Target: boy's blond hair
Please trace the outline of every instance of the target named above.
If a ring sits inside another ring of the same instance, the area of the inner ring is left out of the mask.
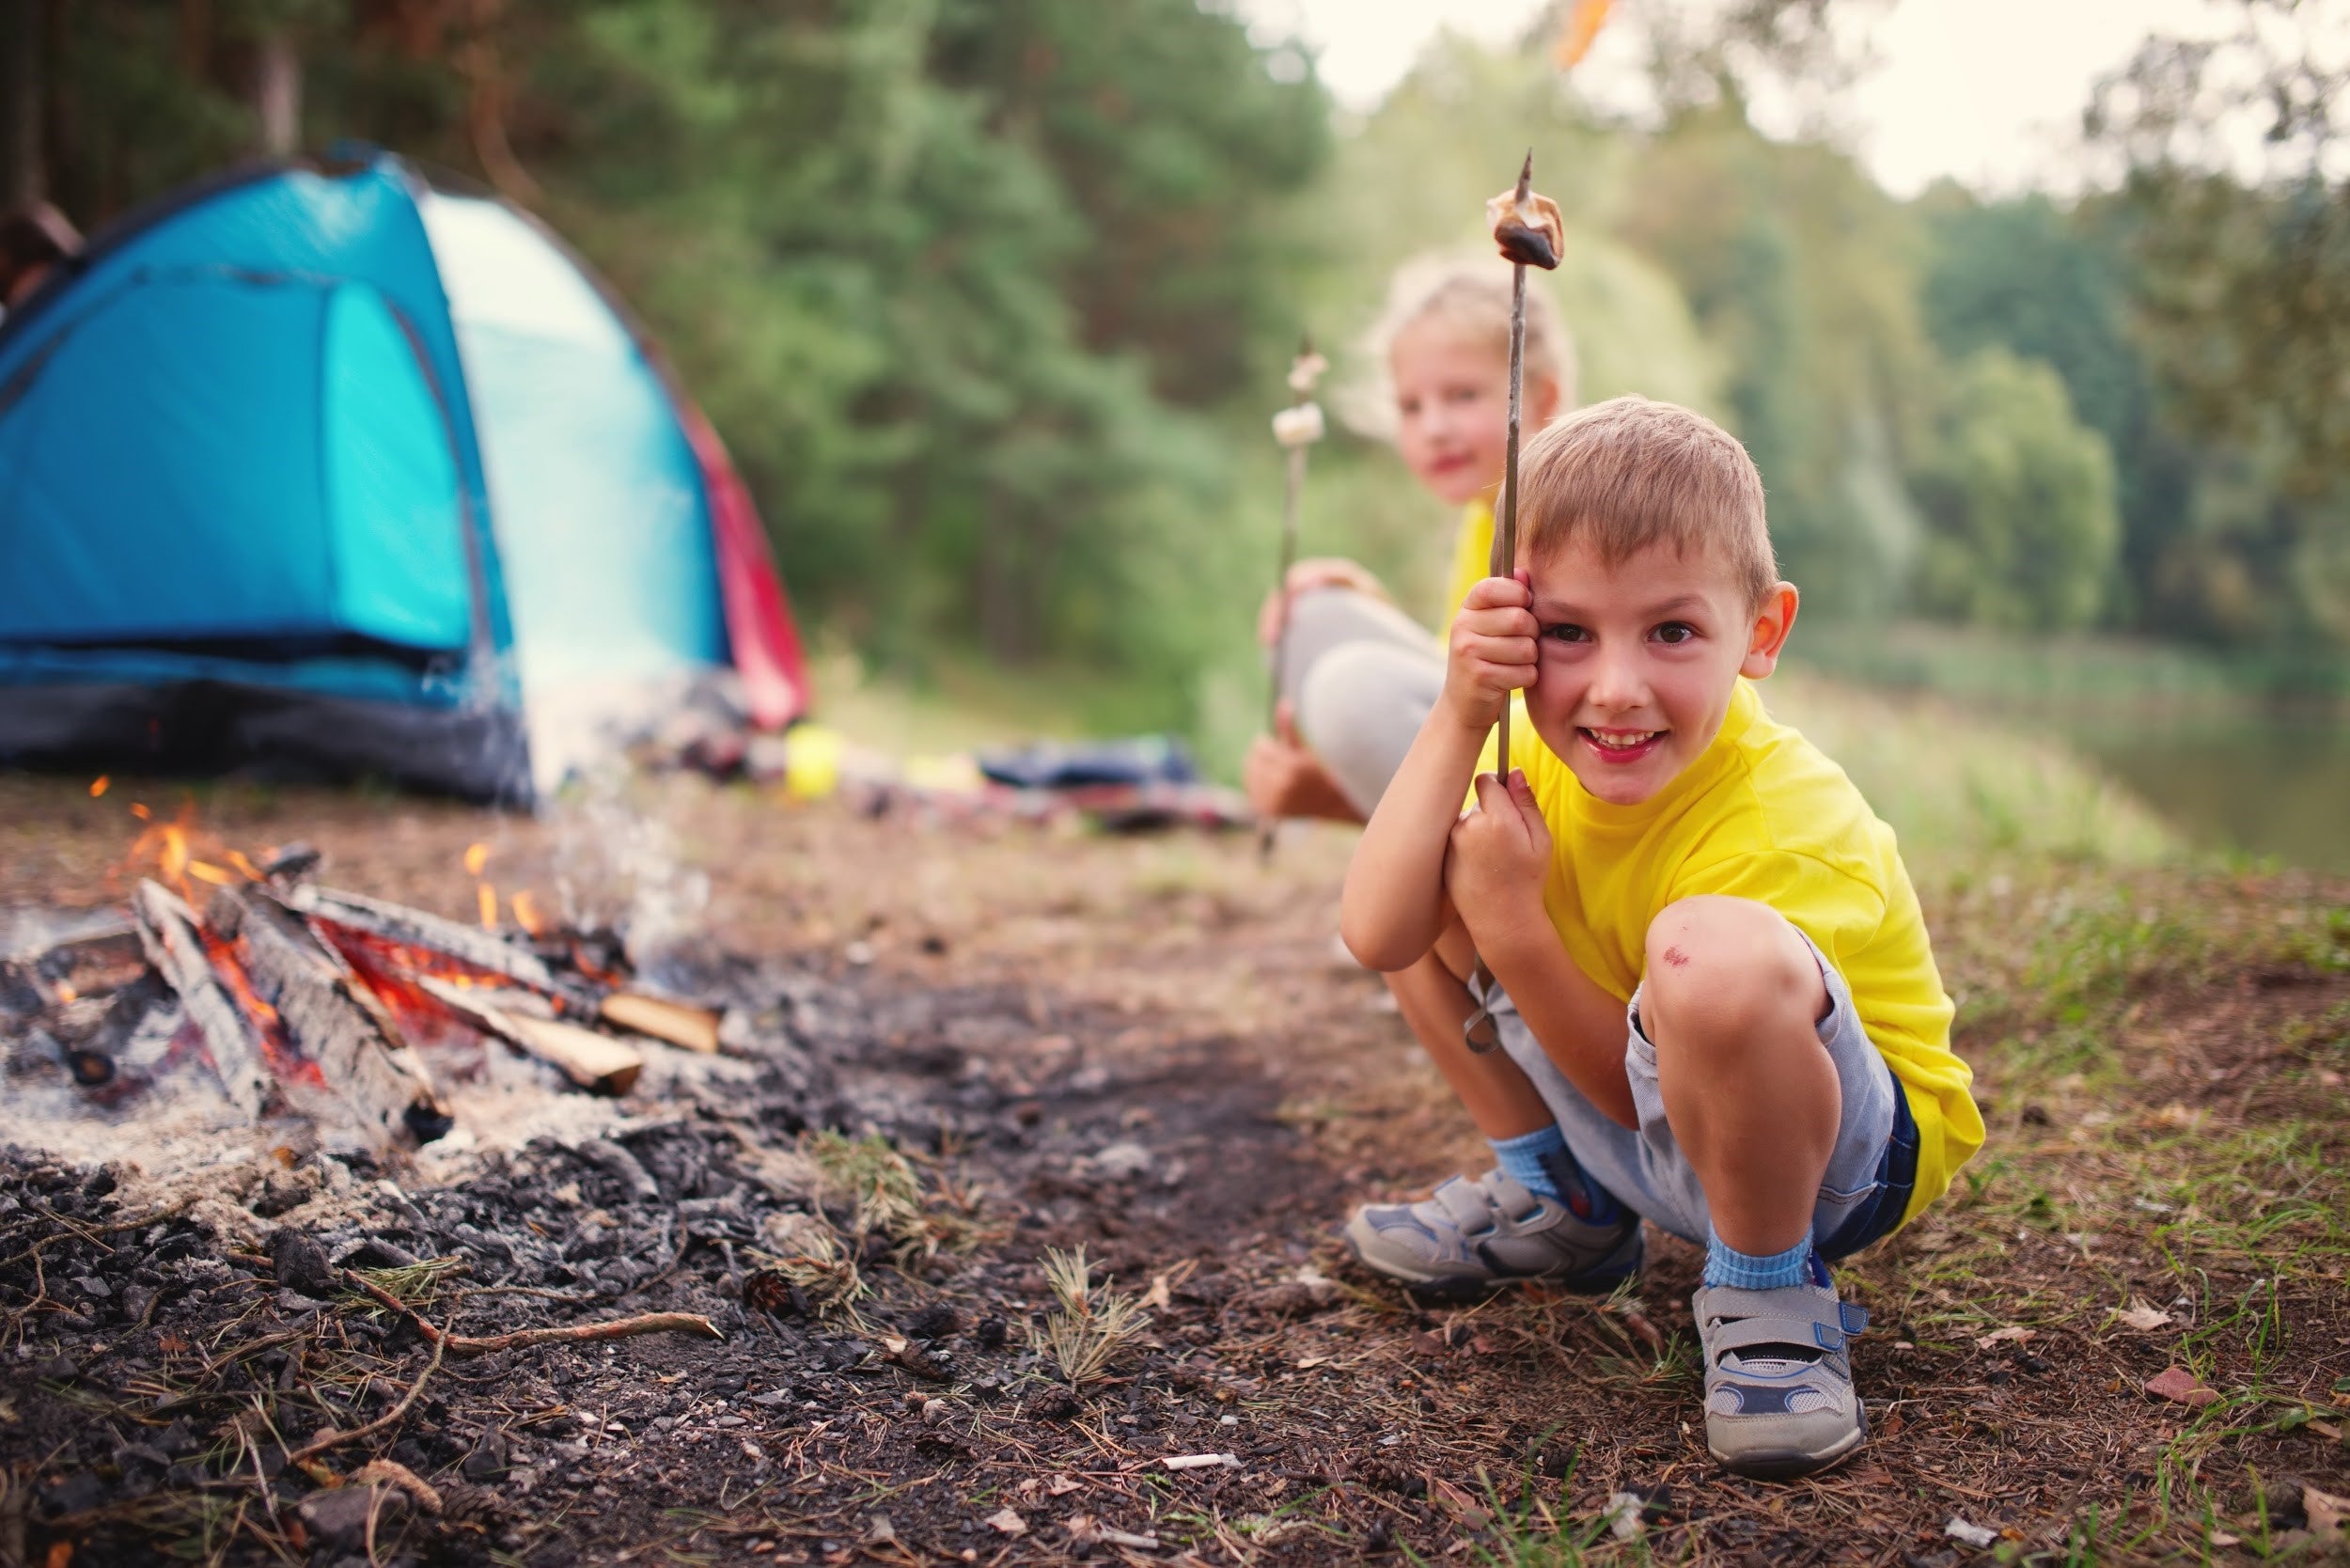
[[[1626,395],[1594,405],[1555,423],[1529,441],[1520,457],[1519,525],[1528,551],[1538,557],[1582,539],[1611,567],[1655,544],[1714,556],[1728,565],[1750,606],[1760,606],[1779,578],[1766,525],[1764,494],[1759,472],[1742,444],[1713,421],[1683,406]]]
[[[1398,337],[1424,321],[1442,324],[1465,341],[1488,347],[1506,360],[1509,345],[1512,285],[1509,264],[1489,251],[1479,255],[1425,255],[1402,265],[1392,277],[1384,307],[1362,342],[1362,354],[1371,371],[1371,384],[1352,389],[1341,409],[1351,425],[1369,433],[1390,437],[1396,421],[1390,359]],[[1529,275],[1526,312],[1525,373],[1528,385],[1545,381],[1558,387],[1560,409],[1574,405],[1578,370],[1572,337],[1554,304],[1534,277]]]

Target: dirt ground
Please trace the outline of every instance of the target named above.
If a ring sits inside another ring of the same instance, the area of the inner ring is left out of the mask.
[[[405,1279],[415,1310],[462,1334],[666,1309],[707,1313],[725,1340],[663,1335],[449,1359],[404,1419],[304,1468],[264,1414],[339,1376],[352,1417],[386,1413],[433,1359],[415,1327],[351,1294],[295,1300],[263,1239],[224,1239],[54,1161],[19,1158],[0,1177],[0,1560],[15,1519],[25,1561],[689,1562],[1582,1560],[1905,1562],[2331,1560],[2350,1554],[2327,1502],[2350,1492],[2350,886],[2280,872],[1975,866],[1922,887],[1993,1139],[1935,1211],[1841,1273],[1875,1319],[1853,1356],[1873,1436],[1855,1461],[1821,1479],[1777,1486],[1721,1477],[1705,1454],[1689,1310],[1698,1250],[1653,1234],[1646,1277],[1608,1301],[1517,1292],[1476,1308],[1420,1310],[1351,1262],[1335,1233],[1349,1206],[1488,1163],[1371,977],[1332,941],[1347,834],[1296,828],[1265,865],[1246,836],[1134,839],[802,807],[682,778],[532,821],[367,793],[212,786],[196,803],[205,827],[234,845],[318,844],[336,885],[470,917],[466,845],[489,844],[485,878],[598,916],[650,887],[712,947],[796,974],[825,1009],[855,1011],[838,1071],[867,1086],[827,1114],[890,1137],[922,1184],[921,1217],[891,1231],[832,1209],[871,1294],[841,1309],[743,1304],[747,1258],[665,1226],[772,1152],[809,1159],[811,1132],[775,1106],[648,1105],[627,1166],[535,1146],[472,1192],[415,1190],[412,1231],[471,1273]],[[90,905],[118,896],[130,799],[176,809],[182,788],[0,777],[0,904]],[[1047,1250],[1079,1247],[1151,1320],[1074,1391],[1028,1337],[1048,1310]],[[437,1494],[338,1534],[315,1499],[372,1456],[398,1460]],[[503,1297],[465,1285],[520,1266],[478,1237],[498,1202],[581,1259]],[[143,1314],[46,1293],[77,1267],[147,1292]],[[2186,1404],[2144,1387],[2174,1366],[2210,1392]],[[165,1253],[208,1272],[186,1291]]]

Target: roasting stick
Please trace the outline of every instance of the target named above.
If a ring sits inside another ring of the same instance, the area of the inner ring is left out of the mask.
[[[1321,409],[1312,400],[1313,387],[1327,368],[1327,360],[1313,350],[1310,337],[1304,337],[1286,379],[1292,395],[1291,404],[1274,416],[1273,428],[1277,441],[1287,450],[1286,478],[1280,556],[1276,591],[1280,597],[1280,619],[1273,649],[1266,732],[1277,734],[1279,700],[1284,679],[1290,619],[1288,579],[1296,558],[1301,502],[1308,447],[1323,437],[1325,428]],[[1261,859],[1270,858],[1279,819],[1269,817],[1261,828],[1259,846]]]
[[[1563,222],[1555,201],[1531,192],[1531,150],[1529,147],[1513,189],[1491,198],[1486,205],[1488,223],[1502,256],[1513,264],[1509,354],[1509,382],[1505,467],[1488,574],[1497,577],[1514,574],[1524,359],[1526,276],[1528,264],[1554,271],[1563,252]],[[1499,1045],[1498,1027],[1482,996],[1491,996],[1494,979],[1480,956],[1475,971],[1480,993],[1480,1006],[1464,1024],[1464,1039],[1474,1052],[1486,1053]],[[1511,771],[1511,701],[1505,698],[1498,715],[1496,774],[1506,786]]]

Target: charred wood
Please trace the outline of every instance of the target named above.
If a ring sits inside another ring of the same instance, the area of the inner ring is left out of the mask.
[[[176,993],[203,1037],[208,1057],[229,1100],[247,1116],[258,1119],[273,1084],[256,1027],[215,974],[204,947],[196,915],[184,902],[154,881],[142,879],[133,893],[133,907],[149,959]]]
[[[431,950],[473,969],[495,975],[559,1000],[565,1011],[593,1017],[597,999],[592,992],[556,974],[540,958],[511,944],[495,933],[425,912],[363,895],[305,886],[287,893],[286,903],[311,918],[352,929],[387,942]]]
[[[209,907],[210,925],[219,936],[235,941],[256,991],[278,1014],[293,1041],[317,1067],[324,1087],[368,1137],[385,1145],[408,1136],[424,1142],[443,1135],[452,1123],[419,1057],[401,1038],[390,1017],[333,950],[313,934],[302,919],[258,887],[223,887]]]

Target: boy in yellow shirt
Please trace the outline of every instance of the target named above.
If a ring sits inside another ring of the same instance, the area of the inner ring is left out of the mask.
[[[1810,1473],[1853,1452],[1866,1433],[1844,1343],[1866,1315],[1840,1304],[1825,1263],[1880,1239],[1937,1197],[1984,1137],[1918,903],[1891,835],[1836,764],[1764,712],[1751,682],[1771,674],[1795,619],[1798,594],[1775,571],[1760,478],[1740,444],[1700,415],[1624,397],[1574,415],[1531,441],[1522,460],[1518,571],[1478,583],[1451,625],[1443,693],[1375,810],[1347,875],[1340,929],[1356,958],[1388,974],[1404,1015],[1494,1145],[1501,1168],[1479,1181],[1448,1181],[1429,1200],[1358,1211],[1347,1232],[1366,1262],[1423,1291],[1459,1294],[1528,1278],[1602,1290],[1639,1266],[1641,1217],[1707,1247],[1704,1283],[1692,1300],[1704,1356],[1709,1448],[1731,1469],[1769,1478]],[[1479,769],[1502,704],[1522,691],[1529,725],[1514,725],[1508,781]]]

